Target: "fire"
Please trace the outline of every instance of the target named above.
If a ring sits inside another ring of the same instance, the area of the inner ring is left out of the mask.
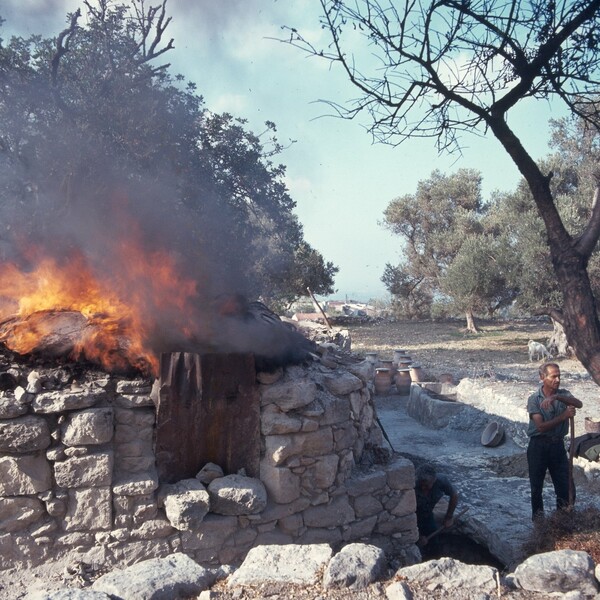
[[[41,248],[28,251],[29,262],[35,265],[25,270],[12,263],[0,265],[0,339],[12,350],[21,354],[27,354],[48,346],[56,337],[73,339],[70,357],[74,359],[86,359],[100,364],[109,371],[124,370],[133,367],[156,375],[159,360],[152,342],[157,335],[158,319],[168,320],[168,327],[189,335],[189,324],[197,304],[197,283],[180,275],[176,259],[165,250],[144,252],[132,234],[129,241],[118,242],[118,263],[111,268],[93,268],[81,251],[72,251],[67,259],[43,258]]]

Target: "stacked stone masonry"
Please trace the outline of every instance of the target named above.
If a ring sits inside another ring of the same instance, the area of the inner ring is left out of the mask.
[[[217,470],[208,480],[199,478],[159,485],[154,454],[155,408],[150,380],[126,380],[90,370],[74,384],[64,369],[29,370],[14,365],[6,371],[3,381],[15,381],[0,392],[0,569],[19,563],[32,565],[70,553],[74,560],[103,566],[116,562],[129,563],[182,551],[204,565],[239,563],[251,548],[260,544],[329,543],[335,547],[353,541],[368,541],[407,556],[407,564],[414,560],[417,537],[413,464],[407,459],[386,457],[371,398],[372,364],[365,362],[331,370],[318,362],[308,367],[288,367],[277,380],[258,377],[261,398],[261,445],[260,480]]]

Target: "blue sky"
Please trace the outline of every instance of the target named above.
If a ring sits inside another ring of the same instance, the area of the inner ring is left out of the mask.
[[[355,97],[355,91],[342,73],[288,45],[272,39],[284,37],[283,25],[296,27],[317,44],[327,40],[318,20],[320,6],[317,0],[168,0],[168,12],[174,18],[168,32],[175,40],[175,50],[164,56],[172,63],[172,71],[196,83],[208,109],[217,112],[227,111],[246,119],[254,133],[263,132],[266,119],[277,123],[279,140],[285,145],[294,140],[277,160],[287,166],[287,183],[307,240],[340,268],[336,281],[337,293],[331,297],[363,300],[388,297],[380,278],[386,262],[395,264],[401,256],[401,241],[380,225],[384,209],[393,198],[415,192],[418,181],[427,178],[434,169],[449,173],[461,168],[476,168],[483,174],[484,196],[495,189],[510,190],[520,178],[516,168],[495,139],[465,135],[462,156],[437,155],[434,139],[415,139],[396,147],[374,144],[361,123],[327,116],[331,111],[321,100],[343,101]],[[2,0],[0,13],[6,20],[4,32],[57,34],[64,26],[66,13],[84,4],[73,0]],[[542,103],[529,103],[511,115],[511,123],[532,155],[537,158],[548,152],[548,118],[561,116]]]

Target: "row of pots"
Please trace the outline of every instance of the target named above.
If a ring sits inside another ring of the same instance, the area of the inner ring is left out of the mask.
[[[375,393],[379,395],[386,395],[390,393],[393,385],[395,385],[397,393],[401,395],[410,395],[410,390],[411,382],[418,382],[423,381],[422,367],[417,363],[413,362],[406,350],[400,349],[395,349],[392,360],[378,359],[378,353],[372,352],[366,354],[366,359],[375,364],[375,375],[374,379]]]

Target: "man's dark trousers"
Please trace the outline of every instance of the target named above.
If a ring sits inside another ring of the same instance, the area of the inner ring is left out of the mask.
[[[557,509],[567,508],[569,501],[569,465],[562,438],[543,436],[534,436],[530,438],[527,454],[531,492],[532,518],[544,514],[542,493],[546,471],[550,473],[556,495]]]

